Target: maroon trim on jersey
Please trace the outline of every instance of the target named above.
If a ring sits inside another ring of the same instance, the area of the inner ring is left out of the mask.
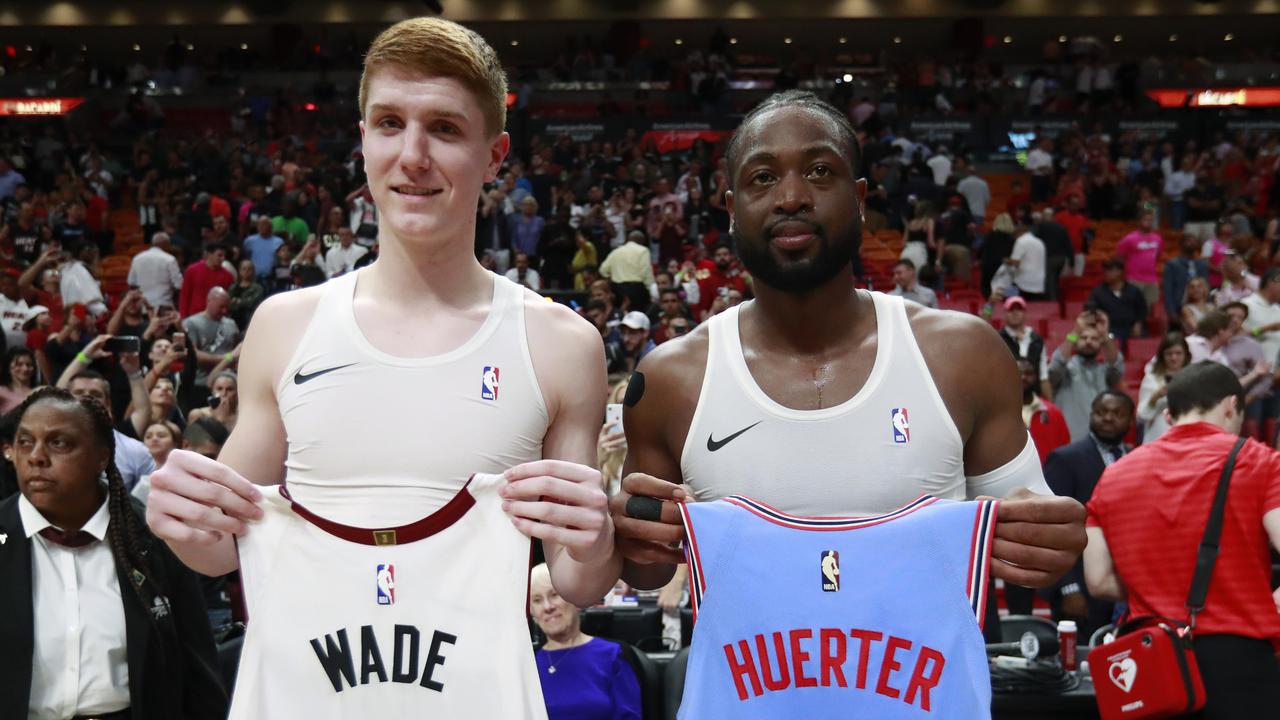
[[[448,528],[463,516],[476,502],[468,489],[470,478],[467,484],[445,505],[428,516],[409,524],[390,528],[363,528],[344,525],[318,516],[294,500],[283,485],[280,489],[280,495],[290,502],[291,510],[324,532],[347,541],[360,544],[378,546],[407,544],[424,539]]]

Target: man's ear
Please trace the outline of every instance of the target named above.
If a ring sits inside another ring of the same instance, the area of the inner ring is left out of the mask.
[[[484,179],[484,183],[493,182],[497,177],[503,163],[510,150],[511,141],[508,133],[504,131],[495,138],[490,147],[490,161],[486,168]]]

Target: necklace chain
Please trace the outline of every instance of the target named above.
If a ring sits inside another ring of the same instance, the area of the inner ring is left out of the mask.
[[[567,659],[570,654],[586,644],[585,642],[579,644],[570,646],[564,654],[560,657],[559,662],[562,662]],[[557,672],[556,667],[557,662],[552,662],[549,653],[554,651],[548,651],[548,674],[554,674]]]

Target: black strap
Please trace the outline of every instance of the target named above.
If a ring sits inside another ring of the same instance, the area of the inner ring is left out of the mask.
[[[1196,614],[1203,610],[1211,578],[1219,551],[1219,542],[1222,529],[1229,484],[1239,452],[1248,440],[1243,437],[1236,442],[1227,459],[1218,482],[1213,504],[1197,554],[1195,570],[1188,598],[1186,604],[1190,614],[1190,625],[1194,630]]]

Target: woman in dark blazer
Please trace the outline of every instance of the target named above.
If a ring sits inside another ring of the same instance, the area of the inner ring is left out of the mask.
[[[226,715],[227,701],[197,577],[150,535],[138,509],[131,502],[114,462],[114,442],[110,418],[96,401],[53,388],[41,388],[13,412],[14,434],[8,454],[13,460],[20,493],[0,503],[0,648],[0,718],[70,718],[87,716],[109,720],[221,719]]]

